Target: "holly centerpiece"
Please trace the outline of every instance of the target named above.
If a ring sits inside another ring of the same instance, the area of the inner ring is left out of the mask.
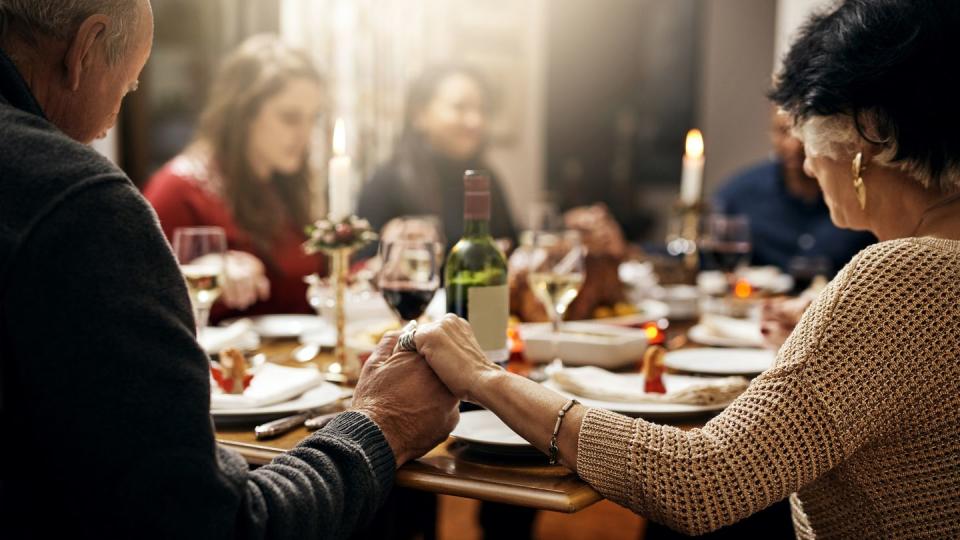
[[[367,220],[354,216],[349,216],[338,222],[327,219],[321,219],[306,227],[306,233],[308,238],[303,245],[305,252],[309,254],[346,248],[353,250],[359,249],[372,242],[376,241],[378,237]]]

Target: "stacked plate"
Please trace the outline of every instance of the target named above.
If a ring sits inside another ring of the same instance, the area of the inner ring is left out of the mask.
[[[217,425],[252,424],[265,422],[274,419],[296,414],[302,411],[321,408],[335,403],[343,397],[343,389],[333,384],[325,382],[293,399],[279,403],[261,407],[251,408],[211,409],[211,414]]]
[[[630,416],[657,419],[664,419],[679,418],[724,410],[726,403],[703,405],[696,405],[681,403],[649,402],[632,403],[585,398],[563,390],[554,381],[547,381],[544,386],[568,397],[576,399],[586,406],[605,409]],[[665,374],[663,378],[666,386],[673,391],[702,382],[703,378],[694,376]],[[643,388],[643,376],[639,374],[625,374],[619,376],[630,379],[634,379],[638,388]]]
[[[459,423],[450,435],[458,440],[467,443],[472,451],[505,456],[525,457],[542,455],[537,449],[517,434],[493,413],[488,410],[476,410],[461,413]]]
[[[720,315],[704,314],[698,323],[689,330],[688,337],[693,341],[700,344],[718,347],[761,348],[765,345],[760,329],[760,322],[756,319],[741,319]]]
[[[335,331],[330,323],[315,315],[299,314],[278,314],[257,316],[246,318],[250,321],[252,330],[262,338],[273,339],[282,339],[295,338],[308,333],[318,333],[329,332],[335,336]],[[230,324],[235,321],[223,321],[222,325]]]
[[[763,372],[773,366],[775,353],[769,350],[740,348],[696,348],[675,351],[668,353],[665,358],[666,367],[679,371],[694,373],[716,375],[735,375],[752,376]]]

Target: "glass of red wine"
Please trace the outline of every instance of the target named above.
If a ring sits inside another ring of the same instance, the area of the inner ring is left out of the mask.
[[[438,242],[409,240],[398,240],[380,244],[380,254],[382,265],[378,280],[378,285],[385,301],[404,322],[421,318],[440,284],[440,262],[436,254],[444,249]]]
[[[748,264],[751,256],[752,248],[749,218],[745,215],[729,214],[714,214],[707,217],[699,244],[699,249],[706,267],[723,271],[731,288],[736,281],[736,273],[739,268]]]

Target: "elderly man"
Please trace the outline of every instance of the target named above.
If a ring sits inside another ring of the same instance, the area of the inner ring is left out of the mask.
[[[773,109],[771,113],[770,138],[773,150],[772,158],[738,173],[726,182],[716,193],[713,200],[716,210],[728,214],[743,214],[749,217],[753,248],[752,263],[756,265],[774,265],[795,276],[804,288],[817,273],[831,277],[862,249],[876,241],[872,234],[841,229],[833,224],[818,183],[804,172],[804,145],[790,133],[791,119]]]
[[[394,341],[387,339],[364,368],[352,409],[270,464],[250,473],[242,458],[215,445],[209,414],[209,363],[196,342],[185,285],[153,214],[127,177],[85,145],[114,124],[123,95],[134,90],[152,45],[152,14],[148,0],[0,0],[0,370],[4,450],[0,488],[0,537],[316,538],[345,536],[370,518],[391,488],[395,468],[441,441],[456,422],[456,402],[422,360],[411,354],[390,355]]]

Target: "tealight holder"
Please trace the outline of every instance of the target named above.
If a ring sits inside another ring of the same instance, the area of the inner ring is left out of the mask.
[[[358,381],[361,367],[358,357],[348,354],[345,331],[346,327],[345,298],[349,283],[350,263],[352,254],[377,239],[377,234],[373,232],[368,221],[351,215],[340,220],[333,220],[329,218],[319,220],[305,230],[309,239],[302,246],[307,254],[323,253],[329,261],[330,275],[330,282],[334,292],[334,321],[336,333],[336,341],[333,361],[318,366],[328,380],[351,384]]]

